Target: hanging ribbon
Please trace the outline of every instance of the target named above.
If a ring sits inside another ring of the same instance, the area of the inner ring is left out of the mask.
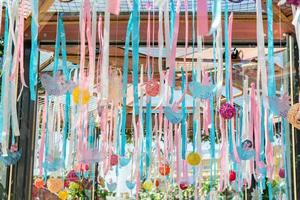
[[[133,78],[133,89],[134,103],[135,111],[137,112],[139,103],[138,100],[139,100],[138,91],[138,77],[139,57],[139,44],[140,24],[140,11],[139,9],[140,5],[140,1],[138,0],[134,0],[133,4],[132,21],[132,36],[131,34],[132,40],[132,58]],[[138,114],[137,113],[133,113],[136,114]]]
[[[186,142],[187,138],[186,119],[186,105],[185,98],[184,96],[182,102],[181,108],[182,106],[182,114],[181,129],[182,140],[181,147],[182,145],[181,159],[184,160],[186,159],[186,155],[187,141]],[[186,79],[183,69],[181,69],[182,79],[182,93],[184,93],[186,81],[185,79]]]
[[[109,49],[110,31],[110,14],[108,8],[109,10],[109,1],[106,1],[106,6],[104,18],[104,24],[103,43],[102,57],[101,72],[101,91],[102,99],[108,99],[108,95],[109,81],[108,79],[109,75],[108,71],[109,65]]]
[[[179,28],[179,24],[180,8],[180,1],[177,1],[176,15],[174,27],[174,33],[172,39],[172,45],[170,59],[169,73],[168,78],[168,84],[170,87],[173,86],[173,83],[175,75],[175,65],[177,44]]]
[[[197,3],[197,35],[199,36],[201,35],[202,37],[208,34],[208,18],[207,1],[205,0],[198,0]]]
[[[30,85],[30,90],[31,100],[35,101],[36,99],[36,91],[35,87],[37,84],[37,80],[38,60],[38,12],[39,0],[31,0],[32,11],[31,28],[31,46],[30,63],[30,67],[29,71],[30,77],[29,81]]]
[[[212,20],[212,23],[210,28],[209,35],[210,35],[216,31],[218,27],[221,22],[221,17],[222,7],[221,0],[215,0],[214,3],[213,7],[214,9],[214,16]],[[225,7],[225,15],[226,13],[226,6]],[[226,15],[224,16],[226,20]],[[225,38],[227,38],[226,35]],[[226,5],[226,3],[224,4]]]

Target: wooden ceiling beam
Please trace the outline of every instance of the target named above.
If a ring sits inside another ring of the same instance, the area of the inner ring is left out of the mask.
[[[39,4],[39,22],[43,19],[43,21],[47,21],[48,18],[48,22],[51,18],[45,17],[45,15],[44,15],[53,4],[54,2],[54,0],[41,0]],[[31,13],[25,21],[24,26],[24,32],[26,32],[29,28],[31,24],[31,17],[32,19]],[[41,28],[41,24],[39,23],[39,28]],[[52,14],[53,15],[51,12],[48,16]]]

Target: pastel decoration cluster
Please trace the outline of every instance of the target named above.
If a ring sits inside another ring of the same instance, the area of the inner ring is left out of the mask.
[[[88,89],[84,89],[79,87],[78,85],[77,87],[75,87],[72,94],[74,103],[76,104],[85,105],[89,103],[90,99],[90,94]]]
[[[220,116],[221,114],[222,118],[226,119],[230,119],[232,118],[236,115],[236,111],[234,107],[234,106],[229,103],[225,103],[223,104],[222,104],[219,111],[220,111]]]

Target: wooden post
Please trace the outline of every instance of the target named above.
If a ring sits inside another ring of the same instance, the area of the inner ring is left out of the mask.
[[[36,102],[30,100],[30,93],[29,88],[24,87],[22,94],[17,106],[20,131],[20,136],[18,140],[19,148],[22,149],[22,156],[20,160],[13,168],[13,176],[12,180],[13,194],[12,199],[16,200],[18,199],[27,200],[31,200],[32,187],[33,183],[33,172],[35,139],[36,115]],[[24,41],[24,74],[26,83],[29,84],[29,68],[31,48],[31,41]],[[21,90],[21,86],[19,84],[19,91]]]

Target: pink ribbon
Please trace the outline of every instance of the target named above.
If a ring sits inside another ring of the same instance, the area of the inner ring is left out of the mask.
[[[109,0],[108,2],[107,0],[108,6],[108,10],[110,13],[118,16],[120,12],[120,0]]]
[[[202,37],[208,34],[208,15],[207,4],[207,0],[198,0],[197,3],[197,35]]]
[[[45,133],[46,127],[47,121],[46,123],[47,117],[47,107],[48,103],[47,92],[45,95],[45,99],[44,104],[42,116],[42,125],[41,138],[40,142],[39,157],[39,163],[40,175],[42,175],[43,163],[44,154],[45,138]]]
[[[20,65],[20,76],[21,82],[24,87],[27,87],[24,76],[24,1],[21,1],[21,7],[19,13],[19,29],[17,42],[16,47],[16,51],[14,54],[14,58],[15,60],[11,75],[10,80],[14,80],[16,78],[16,74],[18,70],[17,71],[19,63]]]

